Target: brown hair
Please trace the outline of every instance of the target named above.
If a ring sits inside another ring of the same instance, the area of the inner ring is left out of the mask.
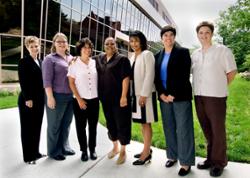
[[[93,51],[94,46],[90,39],[88,38],[83,38],[78,42],[76,44],[76,54],[80,56],[81,54],[81,49],[86,45],[90,45],[88,46],[92,49],[90,50]]]
[[[213,23],[206,21],[202,21],[201,24],[200,22],[196,28],[196,32],[198,33],[200,29],[200,28],[204,26],[209,28],[213,34],[214,30],[214,26]]]
[[[169,31],[173,32],[174,36],[176,36],[176,28],[170,25],[166,25],[168,26],[164,26],[161,30],[160,35],[162,37],[164,33]]]
[[[57,38],[61,37],[65,39],[67,42],[68,40],[68,39],[66,35],[62,33],[59,32],[55,34],[52,41],[53,41],[51,48],[51,52],[54,53],[56,52],[55,42]],[[68,48],[65,52],[65,54],[69,54],[69,50]]]
[[[27,36],[25,39],[25,47],[28,48],[31,43],[38,42],[39,45],[39,38],[38,38],[35,36]]]

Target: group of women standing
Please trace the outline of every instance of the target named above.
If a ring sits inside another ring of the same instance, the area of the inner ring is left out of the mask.
[[[66,155],[75,155],[74,151],[70,148],[68,139],[72,118],[74,112],[78,141],[82,152],[81,161],[88,161],[88,148],[92,160],[98,159],[95,151],[96,143],[96,137],[99,109],[99,100],[101,101],[106,121],[109,137],[113,144],[113,148],[108,154],[108,158],[111,159],[118,155],[117,164],[123,164],[126,160],[126,145],[130,143],[131,135],[131,117],[135,123],[142,123],[143,148],[141,152],[134,155],[136,159],[132,165],[143,165],[151,160],[152,156],[151,142],[153,134],[151,124],[158,121],[156,98],[156,91],[160,102],[163,127],[167,149],[167,161],[165,165],[167,168],[172,167],[178,160],[181,166],[178,175],[183,176],[188,174],[195,163],[195,152],[192,107],[192,89],[190,81],[191,58],[188,49],[178,46],[175,41],[176,29],[170,25],[161,29],[160,35],[164,48],[155,55],[147,49],[147,39],[141,31],[131,31],[129,38],[130,48],[133,52],[130,59],[118,53],[115,40],[111,37],[106,38],[104,44],[105,52],[92,58],[93,44],[88,38],[81,39],[76,45],[76,57],[70,56],[67,38],[63,33],[58,33],[54,36],[50,55],[46,56],[41,67],[41,61],[37,59],[39,48],[39,39],[32,36],[26,37],[25,44],[29,52],[28,56],[20,60],[18,69],[21,88],[19,99],[19,107],[21,122],[21,133],[24,161],[34,165],[36,160],[44,156],[39,151],[39,142],[44,106],[44,102],[46,102],[47,121],[48,125],[47,132],[47,144],[48,156],[56,160],[64,160]],[[206,161],[206,168],[212,166],[212,158],[209,156],[209,165]],[[85,129],[88,122],[89,136],[88,142]],[[203,98],[196,96],[196,103],[200,103]],[[201,27],[211,27],[205,22]],[[197,167],[205,168],[204,164]],[[44,101],[44,87],[46,96]],[[222,168],[227,164],[223,162]],[[198,117],[202,114],[200,110]],[[232,63],[232,68],[236,68]]]

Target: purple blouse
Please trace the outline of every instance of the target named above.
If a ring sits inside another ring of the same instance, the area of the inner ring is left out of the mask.
[[[67,94],[71,94],[72,92],[69,86],[69,84],[67,76],[69,63],[72,59],[73,58],[71,55],[67,55],[67,56],[66,60],[56,53],[50,53],[52,54],[47,55],[44,60],[42,64],[43,83],[45,88],[50,87],[52,88],[53,92]]]

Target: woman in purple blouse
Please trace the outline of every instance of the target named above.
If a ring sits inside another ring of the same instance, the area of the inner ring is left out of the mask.
[[[74,155],[75,153],[69,146],[68,138],[73,115],[72,94],[69,85],[67,76],[68,68],[69,64],[73,57],[69,53],[69,46],[67,41],[67,37],[62,33],[58,33],[53,37],[53,41],[51,49],[51,54],[45,57],[42,67],[44,87],[46,92],[46,97],[47,101],[46,105],[47,121],[48,126],[47,131],[47,144],[48,156],[56,160],[64,160],[66,155]]]

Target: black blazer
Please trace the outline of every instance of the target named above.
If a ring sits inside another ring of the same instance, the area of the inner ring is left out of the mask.
[[[41,60],[39,60],[39,67],[30,55],[29,55],[27,56],[26,56],[22,59],[19,60],[18,65],[18,72],[19,80],[21,88],[21,96],[25,101],[30,100],[44,100],[44,92],[42,76],[41,65]]]
[[[157,91],[159,96],[164,93],[166,95],[171,95],[175,97],[174,101],[180,101],[191,100],[192,98],[192,91],[191,84],[189,80],[190,76],[191,62],[190,54],[188,49],[182,47],[178,47],[175,45],[172,49],[167,67],[167,89],[164,88],[162,84],[161,77],[161,66],[163,59],[165,51],[164,49],[163,49],[156,54],[155,57],[156,62],[155,63],[155,83]],[[159,99],[160,101],[160,96]]]

